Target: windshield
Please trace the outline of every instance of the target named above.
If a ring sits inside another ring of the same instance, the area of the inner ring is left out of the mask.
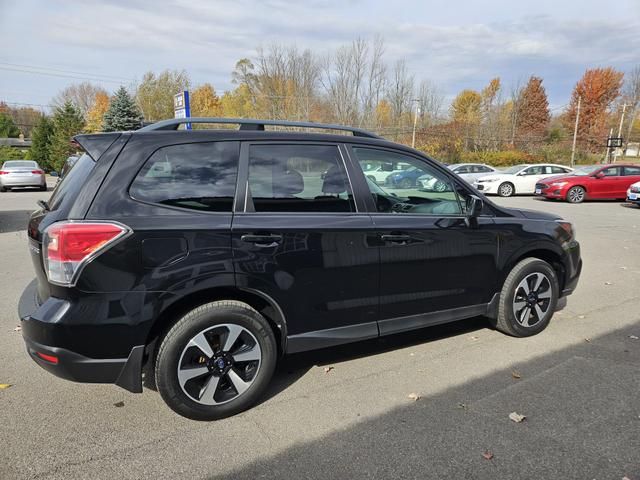
[[[582,176],[586,176],[593,172],[602,166],[598,165],[593,165],[591,166],[586,166],[580,167],[575,170],[571,173],[571,175]]]
[[[525,164],[519,164],[521,165],[516,165],[509,168],[503,171],[502,173],[510,174],[514,174],[517,173],[524,168],[525,168],[529,165]]]
[[[37,166],[36,162],[32,161],[7,161],[3,164],[3,168],[34,168]]]

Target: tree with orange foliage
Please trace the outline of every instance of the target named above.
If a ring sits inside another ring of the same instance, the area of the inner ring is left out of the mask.
[[[104,92],[100,91],[95,94],[93,104],[87,113],[85,131],[91,133],[102,132],[103,119],[104,115],[108,109],[110,101],[108,95]]]
[[[578,100],[581,97],[581,109],[578,127],[578,134],[577,139],[582,146],[592,152],[600,151],[606,143],[607,131],[607,117],[610,107],[620,94],[624,74],[610,67],[602,68],[588,69],[577,83],[574,88],[569,106],[564,116],[564,122],[567,129],[572,130],[576,116]]]
[[[515,107],[516,129],[516,138],[518,143],[526,146],[534,142],[542,139],[548,127],[550,120],[549,104],[545,88],[542,84],[543,80],[539,77],[531,76],[526,85],[520,92],[517,98]]]

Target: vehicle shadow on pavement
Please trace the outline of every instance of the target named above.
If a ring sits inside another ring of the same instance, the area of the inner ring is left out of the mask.
[[[244,479],[265,478],[343,479],[348,478],[485,478],[489,479],[602,478],[640,478],[640,375],[640,320],[632,325],[531,360],[525,363],[508,365],[490,374],[437,393],[420,392],[423,397],[376,417],[364,418],[367,412],[349,409],[327,412],[311,398],[308,407],[322,415],[344,417],[349,426],[312,441],[297,444],[271,457],[262,459],[225,474],[224,478]],[[316,361],[345,358],[354,353],[334,351],[316,355]],[[527,416],[520,424],[510,420],[508,415],[514,411]],[[363,348],[362,353],[379,351],[373,343]],[[473,373],[450,371],[452,377]],[[430,341],[428,333],[421,333],[423,339]],[[392,339],[396,345],[402,345],[401,339]],[[516,368],[521,378],[511,375]],[[306,425],[296,425],[297,429],[308,429]]]
[[[275,396],[289,387],[302,377],[313,367],[326,366],[354,359],[376,355],[391,351],[427,343],[449,337],[466,334],[489,327],[488,320],[482,317],[478,317],[403,333],[323,349],[288,355],[280,360],[270,386],[260,403],[262,403]]]
[[[15,210],[13,211],[0,211],[0,233],[15,232],[15,231],[26,230],[29,220],[30,215],[33,210]]]

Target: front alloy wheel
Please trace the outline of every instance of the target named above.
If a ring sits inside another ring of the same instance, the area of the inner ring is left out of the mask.
[[[514,193],[514,187],[511,183],[507,182],[503,183],[499,186],[498,191],[499,196],[504,197],[509,197],[513,195]]]
[[[559,285],[556,271],[550,264],[540,259],[531,257],[522,260],[516,264],[506,278],[500,294],[497,316],[493,322],[496,329],[513,336],[520,337],[535,335],[547,327],[555,310],[559,296]]]
[[[580,186],[575,186],[570,189],[567,193],[567,201],[570,203],[580,203],[584,201],[586,196],[586,192],[584,188]]]

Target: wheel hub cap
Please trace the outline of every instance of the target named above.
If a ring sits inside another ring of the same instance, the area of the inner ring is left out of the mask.
[[[539,271],[528,275],[519,283],[514,294],[513,305],[513,312],[517,323],[524,327],[532,327],[547,317],[548,312],[550,311],[553,294],[551,283],[548,277]]]

